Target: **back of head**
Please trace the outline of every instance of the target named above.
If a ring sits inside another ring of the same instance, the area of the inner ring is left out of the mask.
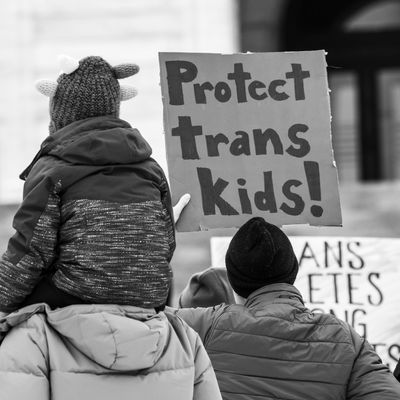
[[[228,278],[233,290],[242,297],[246,298],[254,291],[264,286],[275,283],[286,283],[293,284],[296,278],[298,270],[298,263],[291,244],[285,233],[279,228],[274,225],[267,223],[263,218],[257,217],[251,219],[242,226],[233,237],[228,248],[225,259]]]
[[[58,78],[56,82],[49,80],[40,80],[35,84],[38,90],[50,98],[50,134],[73,122],[92,117],[105,116],[119,116],[120,102],[136,96],[136,90],[126,85],[120,86],[118,80],[136,74],[140,68],[135,64],[121,64],[113,67],[109,63],[99,56],[89,56],[78,61],[66,56],[61,56],[59,60],[60,66],[63,72]]]

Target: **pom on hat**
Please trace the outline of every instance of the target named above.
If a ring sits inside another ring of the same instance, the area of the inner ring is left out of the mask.
[[[228,279],[234,291],[242,297],[246,298],[254,291],[266,285],[276,283],[286,283],[293,284],[296,278],[298,270],[298,263],[289,239],[283,231],[274,225],[267,223],[263,218],[257,217],[251,219],[242,226],[233,237],[227,251],[225,260],[226,264]]]

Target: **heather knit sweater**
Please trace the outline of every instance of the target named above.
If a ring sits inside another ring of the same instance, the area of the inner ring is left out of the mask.
[[[32,291],[44,274],[50,273],[56,287],[87,302],[100,303],[128,304],[140,307],[154,307],[165,303],[171,278],[170,262],[175,246],[175,241],[171,203],[168,185],[161,167],[151,158],[151,148],[136,129],[131,128],[127,122],[111,115],[86,119],[69,124],[47,138],[30,166],[22,173],[21,178],[26,180],[24,187],[23,201],[15,216],[13,225],[16,231],[0,261],[0,311],[8,312],[15,310]]]

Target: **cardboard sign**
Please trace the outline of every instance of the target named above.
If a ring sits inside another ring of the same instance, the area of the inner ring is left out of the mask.
[[[330,131],[330,111],[325,58],[323,50],[306,52],[241,54],[227,55],[217,54],[159,53],[164,114],[164,124],[169,176],[174,205],[184,193],[191,193],[191,201],[184,211],[178,225],[180,232],[240,226],[252,216],[260,216],[277,225],[308,223],[312,225],[341,225],[341,217],[336,166],[333,159]]]
[[[400,356],[400,292],[399,288],[400,276],[400,239],[357,238],[345,237],[290,237],[292,244],[300,265],[299,273],[294,285],[300,290],[307,307],[316,312],[322,312],[331,313],[350,324],[359,334],[367,339],[382,359],[393,371]],[[227,237],[213,237],[211,241],[212,266],[225,267],[224,258],[231,238]]]

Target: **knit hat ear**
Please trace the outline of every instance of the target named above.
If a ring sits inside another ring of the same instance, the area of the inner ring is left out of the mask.
[[[79,61],[69,56],[65,55],[59,55],[58,58],[58,62],[61,69],[62,73],[69,74],[73,72],[78,69],[79,65]]]
[[[118,79],[123,79],[134,75],[139,72],[139,66],[135,64],[131,63],[126,63],[124,64],[120,64],[113,67],[114,76]],[[120,100],[125,101],[137,96],[138,93],[136,88],[128,85],[120,85]]]
[[[139,66],[135,64],[131,63],[126,63],[124,64],[120,64],[113,67],[114,74],[117,79],[123,79],[134,75],[139,72]]]
[[[246,298],[254,291],[269,284],[278,283],[286,283],[293,284],[296,278],[298,270],[298,263],[289,239],[282,230],[274,225],[268,223],[262,218],[259,217],[251,219],[240,228],[234,236],[228,248],[225,259],[228,278],[234,291],[242,297]]]
[[[137,89],[131,86],[127,85],[120,85],[120,99],[121,101],[125,101],[130,99],[134,97],[138,94]]]
[[[38,91],[42,94],[48,97],[53,97],[56,92],[58,86],[56,82],[51,80],[46,79],[42,79],[35,82],[35,86]]]

